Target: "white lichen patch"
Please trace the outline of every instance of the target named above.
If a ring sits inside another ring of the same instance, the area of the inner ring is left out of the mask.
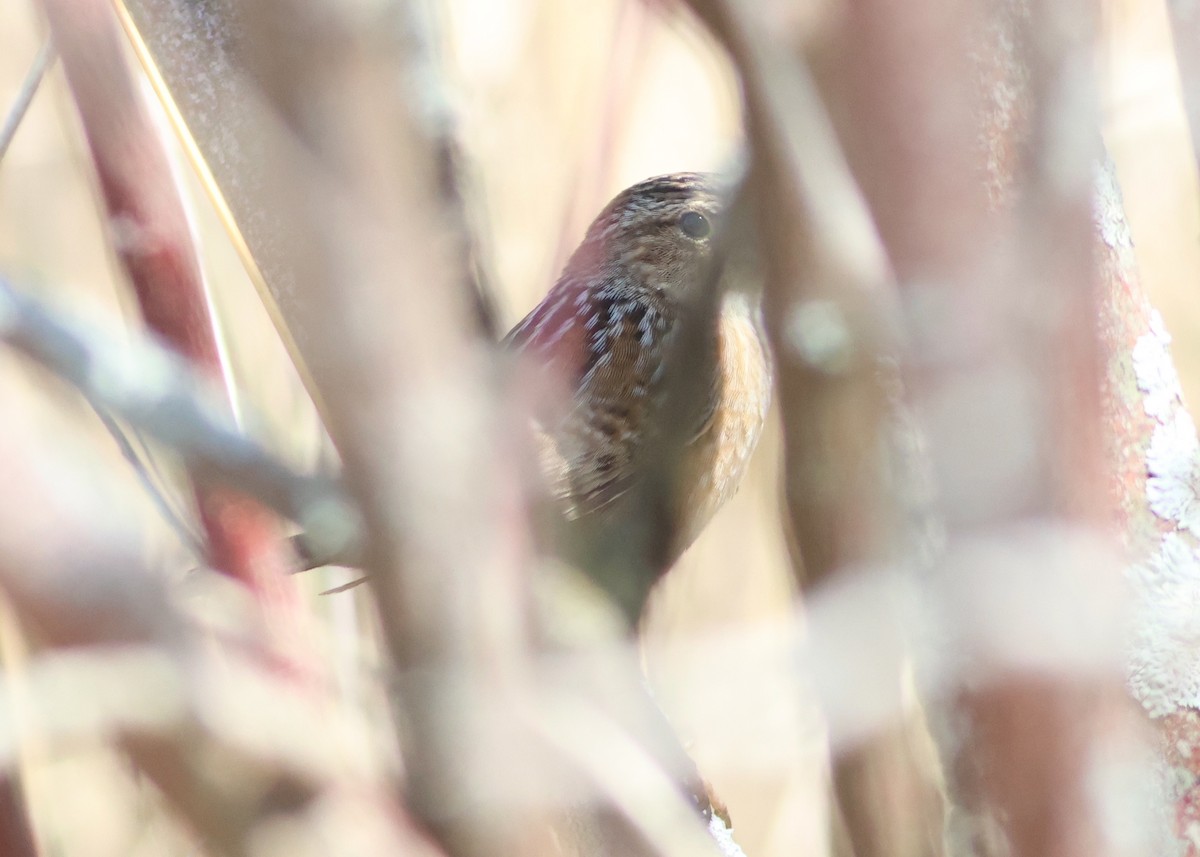
[[[1172,533],[1165,536],[1157,553],[1148,560],[1131,568],[1129,574],[1136,593],[1130,649],[1130,689],[1152,717],[1163,716],[1182,706],[1200,707],[1200,553],[1181,535]]]
[[[1197,495],[1197,486],[1200,482],[1198,455],[1200,451],[1195,426],[1189,414],[1181,409],[1155,428],[1147,456],[1148,479],[1147,494],[1151,510],[1159,517],[1172,522],[1195,534],[1200,534],[1200,499]]]
[[[1150,319],[1150,331],[1138,339],[1132,353],[1132,361],[1139,388],[1143,394],[1143,405],[1148,416],[1158,422],[1163,422],[1176,410],[1182,409],[1182,393],[1179,378],[1169,352],[1171,338],[1165,329],[1161,315],[1152,309]]]
[[[1200,536],[1200,448],[1194,424],[1183,403],[1179,379],[1169,354],[1170,339],[1159,314],[1152,311],[1149,331],[1138,339],[1131,358],[1146,415],[1155,423],[1147,454],[1147,499],[1151,512],[1174,528],[1163,537],[1156,554],[1128,571],[1135,594],[1130,660],[1130,687],[1151,716],[1162,716],[1181,707],[1200,707],[1200,557],[1194,536]]]
[[[1132,354],[1133,365],[1146,414],[1156,423],[1147,454],[1148,483],[1147,496],[1151,509],[1158,517],[1200,536],[1200,448],[1194,423],[1183,405],[1180,382],[1169,352],[1170,338],[1158,313],[1152,310],[1149,331],[1138,340]]]
[[[1133,243],[1113,162],[1107,158],[1096,165],[1093,204],[1093,218],[1101,238],[1117,255],[1123,268],[1131,267],[1133,262],[1132,251]]]
[[[732,830],[715,812],[711,817],[708,827],[710,833],[716,843],[721,854],[727,857],[745,857],[744,851],[733,839]]]

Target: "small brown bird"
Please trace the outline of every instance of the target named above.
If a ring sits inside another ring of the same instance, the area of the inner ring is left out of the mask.
[[[757,298],[734,287],[741,276],[753,276],[735,263],[737,252],[715,256],[713,242],[723,203],[711,176],[679,172],[642,181],[617,195],[594,221],[554,288],[505,338],[505,344],[539,366],[548,385],[569,394],[536,415],[539,451],[551,491],[568,519],[588,527],[586,541],[609,558],[584,557],[582,562],[613,599],[635,623],[653,584],[687,548],[740,483],[763,426],[771,389],[770,361],[759,327]],[[635,489],[640,475],[663,459],[672,462],[668,520],[661,521],[630,504],[645,504],[648,495]],[[704,373],[679,389],[703,399],[663,408],[664,390],[681,377],[666,363],[686,355],[678,341],[690,331],[687,372]],[[636,539],[638,526],[667,530],[637,571],[624,545],[653,545],[653,538]],[[690,312],[714,276],[718,276],[715,311]],[[704,329],[682,331],[685,320]]]

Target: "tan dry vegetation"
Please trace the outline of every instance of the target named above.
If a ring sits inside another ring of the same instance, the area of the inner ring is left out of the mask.
[[[474,204],[506,328],[538,300],[590,218],[615,191],[644,176],[667,171],[723,168],[738,149],[737,100],[730,70],[699,28],[622,0],[567,4],[548,0],[443,0],[449,42],[445,48],[475,189]],[[767,687],[740,687],[753,706],[736,711],[719,703],[700,711],[683,703],[685,680],[668,670],[670,649],[711,631],[772,621],[788,610],[793,591],[780,532],[778,503],[779,441],[773,430],[762,444],[751,477],[658,591],[646,626],[646,661],[660,699],[731,812],[741,845],[754,857],[812,853],[825,836],[818,818],[825,767],[819,722],[796,701],[781,699]],[[1191,403],[1200,402],[1200,219],[1195,168],[1184,122],[1161,0],[1111,0],[1105,13],[1104,136],[1118,167],[1144,282],[1175,335],[1178,366]],[[101,232],[90,171],[60,69],[54,68],[0,170],[0,268],[76,310],[107,320],[132,317]],[[238,389],[255,420],[251,429],[297,465],[312,466],[324,445],[314,411],[235,251],[181,152],[177,154]],[[25,754],[36,829],[50,853],[108,855],[189,853],[164,822],[156,800],[131,792],[131,776],[113,756],[87,740],[49,747],[37,741]],[[361,590],[323,597],[318,593],[347,579],[346,571],[319,571],[306,576],[303,586],[330,662],[350,698],[363,693],[362,661],[372,659],[357,642],[367,615]],[[133,484],[111,441],[87,411],[56,385],[0,354],[4,385],[23,385],[23,400],[55,430],[78,434],[99,463]],[[16,91],[44,29],[27,2],[0,3],[0,107]],[[189,561],[148,504],[135,511],[152,537],[146,549],[180,575]],[[784,734],[792,739],[747,752],[756,738]],[[14,637],[6,634],[8,662],[20,663]],[[24,712],[36,736],[38,714]],[[43,406],[50,387],[56,415]],[[226,597],[203,591],[196,599]]]

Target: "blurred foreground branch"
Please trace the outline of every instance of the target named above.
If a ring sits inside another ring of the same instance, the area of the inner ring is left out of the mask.
[[[788,517],[799,551],[794,570],[807,593],[858,566],[905,561],[909,539],[902,531],[907,473],[895,481],[904,466],[890,440],[900,419],[895,372],[900,324],[898,304],[886,258],[863,198],[847,165],[803,51],[795,52],[803,34],[768,31],[758,13],[742,5],[714,0],[695,0],[690,4],[712,29],[732,57],[741,78],[751,156],[750,184],[768,280],[764,308],[777,365],[786,450]],[[836,805],[848,840],[834,846],[861,857],[940,853],[941,803],[930,771],[915,758],[910,727],[899,725],[833,758]],[[905,644],[900,645],[886,692],[900,696]]]
[[[109,0],[42,0],[82,124],[97,175],[115,253],[128,276],[145,323],[214,386],[215,404],[232,414],[232,400],[193,238],[164,144],[125,61],[121,33]],[[295,581],[288,577],[289,556],[275,517],[252,497],[229,490],[228,482],[211,482],[205,469],[196,469],[184,458],[204,533],[207,561],[254,591],[270,636],[299,674],[312,671],[312,657]]]
[[[334,484],[325,478],[299,475],[233,427],[227,417],[211,404],[202,385],[178,358],[144,340],[125,347],[72,324],[19,293],[6,281],[0,278],[0,338],[73,384],[89,399],[174,451],[210,481],[226,484],[259,499],[284,516],[304,526],[314,544],[331,551],[342,551],[358,537],[356,513]]]
[[[46,71],[52,63],[55,55],[52,43],[48,40],[43,43],[35,57],[16,97],[9,109],[0,128],[0,162],[2,162],[38,90]]]
[[[935,723],[950,790],[949,849],[1054,857],[1115,852],[1093,789],[1111,758],[1134,749],[1111,651],[1115,586],[1100,425],[1115,413],[1126,543],[1149,560],[1134,572],[1146,610],[1134,666],[1134,691],[1156,718],[1174,769],[1196,771],[1196,715],[1186,621],[1173,624],[1158,590],[1195,579],[1195,434],[1171,383],[1164,335],[1131,278],[1116,186],[1096,185],[1087,10],[1075,5],[998,3],[991,10],[934,0],[903,8],[855,0],[813,32],[778,33],[748,4],[692,0],[732,56],[741,77],[753,156],[748,195],[768,269],[767,301],[786,433],[789,511],[818,654],[804,669],[854,673],[840,705],[826,700],[841,809],[855,857],[942,854],[942,799],[912,739],[923,708]],[[406,797],[424,827],[454,857],[548,848],[550,820],[591,830],[575,843],[584,855],[707,847],[677,789],[696,775],[640,684],[635,654],[598,623],[557,635],[537,608],[527,506],[517,468],[516,420],[499,395],[471,282],[461,197],[445,180],[447,132],[427,21],[399,6],[387,13],[298,0],[232,5],[137,1],[128,3],[192,130],[261,267],[345,466],[348,490],[364,513],[362,551],[391,665],[393,718],[404,756]],[[334,508],[335,535],[351,513],[328,487],[275,470],[258,450],[211,445],[239,439],[158,357],[129,365],[96,351],[8,291],[0,291],[0,331],[28,351],[59,364],[92,396],[108,395],[172,440],[207,478],[248,478],[233,462],[254,462],[257,489],[311,528]],[[939,526],[909,533],[912,496],[895,447],[899,375],[910,383],[936,488]],[[881,602],[918,602],[913,621],[827,612],[868,567],[897,586],[867,593]],[[222,847],[236,852],[265,815],[311,805],[318,790],[285,782],[252,823],[236,820]],[[587,781],[598,800],[566,802],[549,787],[515,811],[498,796],[517,785]],[[155,775],[171,795],[191,788],[195,760],[173,757]],[[102,101],[76,85],[89,134],[103,127]],[[481,742],[477,730],[513,724],[531,741]],[[163,399],[133,383],[148,366],[173,388]],[[220,825],[206,806],[178,799],[201,829]],[[1066,668],[1048,668],[1042,642],[1064,644]],[[912,649],[920,706],[908,702],[905,672]],[[1197,806],[1193,788],[1180,803],[1180,828]],[[1102,369],[1118,396],[1100,403]],[[103,180],[111,180],[102,145],[93,145]],[[794,692],[796,658],[779,686]],[[547,649],[561,658],[560,669],[543,670]],[[25,598],[21,613],[38,616],[38,601]],[[185,298],[202,296],[193,270]],[[65,561],[37,555],[30,568]]]
[[[1123,283],[1097,277],[1092,206],[1098,137],[1091,90],[1089,9],[1077,5],[1000,3],[984,8],[935,0],[903,8],[872,2],[853,3],[815,42],[818,71],[856,175],[862,183],[903,287],[912,340],[907,376],[926,440],[948,544],[928,581],[947,613],[928,630],[934,645],[956,647],[972,658],[970,616],[991,616],[999,606],[962,585],[964,570],[977,562],[995,574],[1011,573],[973,546],[1034,521],[1060,529],[1061,537],[1028,543],[1028,556],[1011,558],[1012,567],[1036,567],[1072,595],[1069,602],[1098,606],[1118,596],[1111,564],[1096,564],[1069,534],[1077,527],[1106,531],[1112,521],[1102,488],[1101,347],[1094,324],[1102,295]],[[953,703],[932,709],[953,805],[948,828],[950,849],[985,854],[1098,854],[1117,847],[1102,835],[1103,818],[1086,785],[1101,729],[1115,746],[1133,742],[1116,672],[1051,688],[1036,672],[1018,669],[996,687],[964,687]],[[1021,634],[1018,614],[1012,614],[1014,638]]]
[[[455,231],[462,223],[438,180],[438,129],[411,93],[434,83],[410,50],[421,21],[404,9],[364,30],[365,22],[336,5],[279,1],[242,9],[232,62],[256,88],[249,91],[272,155],[258,165],[268,209],[274,213],[276,250],[288,260],[291,290],[278,298],[285,315],[306,318],[300,349],[344,465],[347,486],[363,510],[366,536],[363,557],[392,669],[405,678],[389,694],[405,761],[405,799],[426,828],[451,855],[511,853],[530,840],[540,842],[561,810],[547,805],[513,813],[492,800],[498,780],[509,780],[470,738],[471,707],[462,698],[527,699],[526,666],[536,647],[529,578],[530,536],[516,463],[515,419],[506,415],[490,382],[489,350],[473,332],[471,299],[457,285],[468,280]],[[654,746],[676,740],[649,708],[633,657],[597,657],[586,669],[560,678],[563,690],[659,762]],[[627,815],[628,804],[604,798],[567,815],[598,826],[576,844],[586,854],[641,848],[647,830]],[[704,843],[699,816],[686,810],[665,816]],[[533,779],[546,775],[536,758],[517,753],[517,767]],[[657,800],[639,810],[649,819],[661,814]]]
[[[1101,605],[1116,596],[1111,564],[1095,565],[1074,528],[1108,528],[1111,510],[1102,502],[1101,351],[1095,327],[1078,321],[1097,317],[1102,291],[1122,289],[1124,280],[1097,278],[1092,210],[1097,133],[1091,107],[1087,9],[999,2],[989,10],[937,0],[902,7],[866,1],[847,3],[812,31],[792,34],[791,46],[812,64],[835,128],[902,285],[908,330],[905,373],[921,425],[948,545],[918,533],[920,553],[937,559],[926,571],[931,601],[947,611],[921,635],[975,657],[963,616],[987,615],[997,608],[961,584],[972,565],[1004,575],[1004,565],[978,546],[1035,522],[1060,536],[1020,540],[1030,553],[1011,563],[1039,567],[1078,603]],[[1097,854],[1111,850],[1087,785],[1095,737],[1103,727],[1123,747],[1131,735],[1116,671],[1053,688],[1028,670],[1018,669],[995,685],[963,688],[949,705],[933,707],[953,804],[948,831],[951,850],[1028,855]],[[844,528],[812,506],[799,506],[800,554],[820,573],[872,558],[870,544],[905,543],[895,510],[880,504],[889,487],[873,463],[887,417],[858,412],[839,431],[804,437],[805,451],[862,468],[864,491],[847,475],[835,483],[847,499]],[[869,771],[887,769],[883,742],[840,764],[837,778],[856,854],[940,853],[937,798],[898,767],[874,780]],[[770,161],[772,142],[820,102],[796,85],[783,89],[784,49],[773,47],[755,12],[698,0],[691,4],[714,27],[742,72],[751,140],[760,167],[788,168],[788,161]],[[783,237],[774,250],[777,283],[823,282],[845,320],[854,282],[816,258],[804,258],[797,235],[831,249],[855,230],[822,234],[777,202],[804,199],[805,184],[786,182],[786,172],[772,174],[769,199],[777,199],[762,234],[778,226]],[[829,407],[818,387],[800,388],[789,409],[788,362],[804,355],[803,301],[774,306],[786,432]],[[853,213],[861,208],[827,185],[808,207]],[[839,532],[854,533],[865,552],[831,553]],[[830,155],[807,151],[802,166],[840,164],[835,142]],[[898,794],[911,795],[923,812],[889,814]],[[820,502],[822,484],[803,482],[805,504]],[[872,343],[850,320],[843,342]],[[854,389],[850,375],[825,381],[831,391]],[[866,443],[837,447],[858,431],[865,431]],[[808,127],[804,144],[825,138]],[[918,674],[929,665],[927,651],[917,661]],[[890,304],[876,291],[876,312]]]
[[[1134,251],[1112,165],[1101,176],[1097,218],[1104,271],[1117,285],[1108,296],[1102,312],[1103,333],[1115,345],[1109,361],[1105,405],[1111,424],[1110,453],[1116,469],[1113,478],[1126,545],[1134,562],[1129,574],[1134,594],[1130,687],[1155,728],[1160,798],[1166,805],[1171,841],[1158,846],[1191,857],[1200,854],[1196,831],[1200,816],[1200,694],[1196,691],[1200,665],[1195,646],[1194,594],[1200,582],[1200,523],[1192,511],[1200,502],[1195,475],[1200,469],[1200,440],[1185,402],[1171,351],[1172,338],[1139,282]],[[1200,9],[1193,3],[1167,3],[1183,102],[1196,163],[1200,165]]]
[[[283,853],[268,847],[263,836],[274,825],[319,808],[346,788],[360,803],[360,812],[372,816],[362,796],[375,792],[378,807],[387,801],[362,752],[348,753],[343,730],[313,696],[274,672],[225,648],[218,656],[164,586],[163,579],[141,566],[141,538],[120,511],[133,505],[87,468],[71,464],[80,458],[18,408],[5,408],[9,416],[0,427],[0,472],[8,484],[22,485],[21,498],[0,501],[0,588],[25,629],[44,646],[73,650],[74,666],[56,685],[59,695],[34,701],[46,709],[40,725],[52,731],[55,722],[93,723],[99,731],[88,740],[113,739],[135,765],[153,781],[206,845],[225,855]],[[398,853],[414,846],[397,840],[397,815],[384,813],[368,825],[373,832],[390,831],[366,853]],[[6,380],[0,396],[8,404],[15,396]],[[321,742],[297,742],[295,736],[322,734]],[[5,732],[6,749],[15,735]]]

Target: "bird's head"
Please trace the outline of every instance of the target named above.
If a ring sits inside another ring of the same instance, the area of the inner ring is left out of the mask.
[[[618,275],[627,282],[666,296],[694,287],[705,275],[713,257],[713,242],[723,206],[722,191],[713,175],[699,173],[673,173],[641,181],[618,194],[593,221],[584,240],[568,264],[567,273],[583,280]]]

